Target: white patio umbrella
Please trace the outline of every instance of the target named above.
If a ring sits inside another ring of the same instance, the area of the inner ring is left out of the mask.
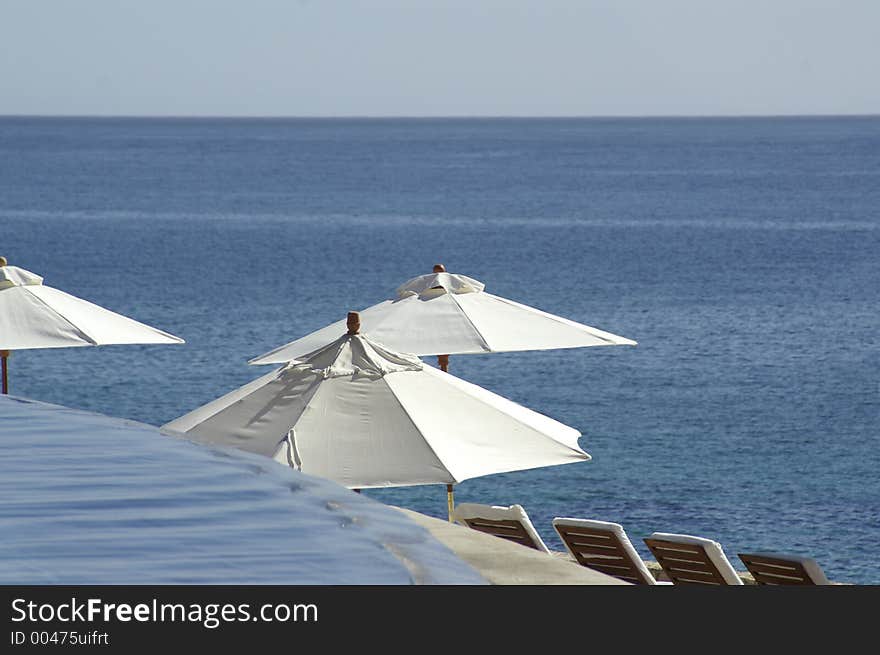
[[[2,361],[2,393],[8,394],[7,360],[11,350],[71,347],[117,344],[163,344],[184,343],[183,339],[123,316],[44,284],[42,277],[19,267],[7,265],[5,258],[0,257],[0,357]]]
[[[232,446],[270,457],[310,474],[326,478],[353,489],[446,483],[452,509],[452,485],[478,476],[589,460],[590,456],[578,447],[579,431],[483,389],[422,363],[416,356],[395,353],[358,332],[356,313],[350,313],[349,332],[302,358],[302,362],[291,362],[163,426],[163,430],[208,443]]]
[[[485,292],[481,282],[465,276],[445,272],[442,265],[436,265],[434,273],[413,278],[398,288],[396,298],[381,302],[360,312],[363,330],[372,339],[395,351],[410,353],[420,356],[439,355],[441,369],[446,370],[448,355],[567,348],[608,345],[636,345],[635,341],[585,325]],[[254,365],[283,363],[299,359],[332,339],[344,330],[345,321],[339,321],[248,361]]]

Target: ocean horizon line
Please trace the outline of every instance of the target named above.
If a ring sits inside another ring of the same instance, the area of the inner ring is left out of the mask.
[[[879,113],[789,113],[702,114],[597,114],[593,115],[565,114],[532,115],[522,114],[447,114],[425,115],[404,114],[396,115],[365,114],[315,115],[306,114],[296,115],[272,114],[137,114],[50,114],[0,113],[0,119],[103,119],[136,120],[321,120],[331,121],[358,120],[373,120],[377,121],[400,120],[424,121],[439,120],[461,121],[472,120],[595,120],[599,121],[620,120],[710,120],[825,119],[863,119],[880,118]]]

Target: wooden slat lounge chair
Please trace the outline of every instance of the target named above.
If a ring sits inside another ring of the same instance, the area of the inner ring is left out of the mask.
[[[463,503],[456,506],[453,513],[453,517],[456,522],[476,530],[509,540],[546,553],[550,552],[534,528],[524,509],[519,505],[512,505],[508,507],[492,506],[473,503]]]
[[[656,532],[644,540],[665,573],[675,585],[697,584],[710,585],[740,585],[744,584],[726,557],[719,543],[709,539],[687,535]]]
[[[616,523],[602,521],[570,518],[554,518],[553,525],[568,551],[579,564],[634,584],[658,584],[631,543],[622,526]]]
[[[827,585],[831,584],[821,567],[813,558],[775,553],[742,553],[738,555],[758,585]]]

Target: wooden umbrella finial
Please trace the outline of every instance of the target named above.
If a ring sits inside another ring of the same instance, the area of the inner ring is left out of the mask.
[[[8,263],[6,258],[2,256],[0,256],[0,267],[3,267],[7,265]]]
[[[433,273],[437,273],[446,272],[446,268],[445,267],[442,263],[438,263],[433,266]]]
[[[358,312],[349,312],[347,316],[347,326],[349,335],[355,335],[359,333],[360,325],[360,320]]]

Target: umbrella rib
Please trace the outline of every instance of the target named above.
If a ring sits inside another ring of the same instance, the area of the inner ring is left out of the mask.
[[[403,403],[399,403],[412,422],[419,430],[422,435],[424,440],[427,445],[455,480],[455,484],[459,484],[464,480],[480,476],[469,475],[463,478],[452,473],[449,468],[437,454],[429,440],[418,424],[407,411]],[[582,459],[589,462],[590,456],[577,445],[575,448],[548,435],[539,430],[532,428],[540,437],[557,445],[565,448],[571,451],[575,456],[579,454],[586,456]],[[431,367],[426,367],[422,370],[427,374],[438,377],[447,375],[440,371]],[[530,426],[519,418],[508,414],[509,418],[518,424],[529,428]],[[484,406],[490,406],[485,399],[475,396],[471,396],[472,399]],[[497,472],[507,472],[526,469],[521,467],[512,469],[505,469]],[[453,378],[468,385],[482,389],[482,388],[457,378]],[[393,386],[389,386],[397,399],[397,395]],[[541,415],[551,420],[556,421],[549,416]],[[502,399],[517,405],[517,404],[502,397]],[[580,435],[579,431],[569,428],[573,431]]]
[[[299,469],[301,472],[304,464],[301,452],[299,452],[299,448],[294,446],[295,438],[296,440],[295,430],[296,426],[311,407],[315,398],[321,390],[321,383],[323,380],[320,375],[316,373],[316,378],[309,392],[308,399],[303,404],[302,410],[298,414],[293,422],[289,424],[287,432],[283,438],[277,443],[287,442],[290,446],[296,450],[296,457],[299,461]],[[293,431],[294,443],[290,439],[290,432]]]
[[[296,426],[311,407],[312,403],[319,392],[323,381],[320,376],[316,374],[317,376],[307,400],[303,404],[303,408],[293,422],[289,425],[288,430],[295,430]],[[302,457],[300,454],[300,464],[302,467]]]
[[[438,454],[422,429],[412,416],[403,402],[401,401],[396,392],[394,386],[387,384],[387,376],[392,374],[386,374],[386,384],[405,415],[408,419],[421,435],[427,447],[444,469],[453,479],[453,484],[458,484],[462,481],[451,471],[449,467]],[[398,373],[406,373],[404,370]]]
[[[35,299],[41,304],[60,317],[66,322],[86,340],[92,344],[90,345],[98,346],[99,344],[94,338],[74,323],[66,316],[37,295],[33,293],[25,287],[21,287],[26,290],[31,297]]]
[[[460,304],[456,298],[456,294],[448,294],[461,314],[471,326],[483,344],[486,352],[491,352],[492,350],[487,340],[482,333],[477,327],[468,314]]]

